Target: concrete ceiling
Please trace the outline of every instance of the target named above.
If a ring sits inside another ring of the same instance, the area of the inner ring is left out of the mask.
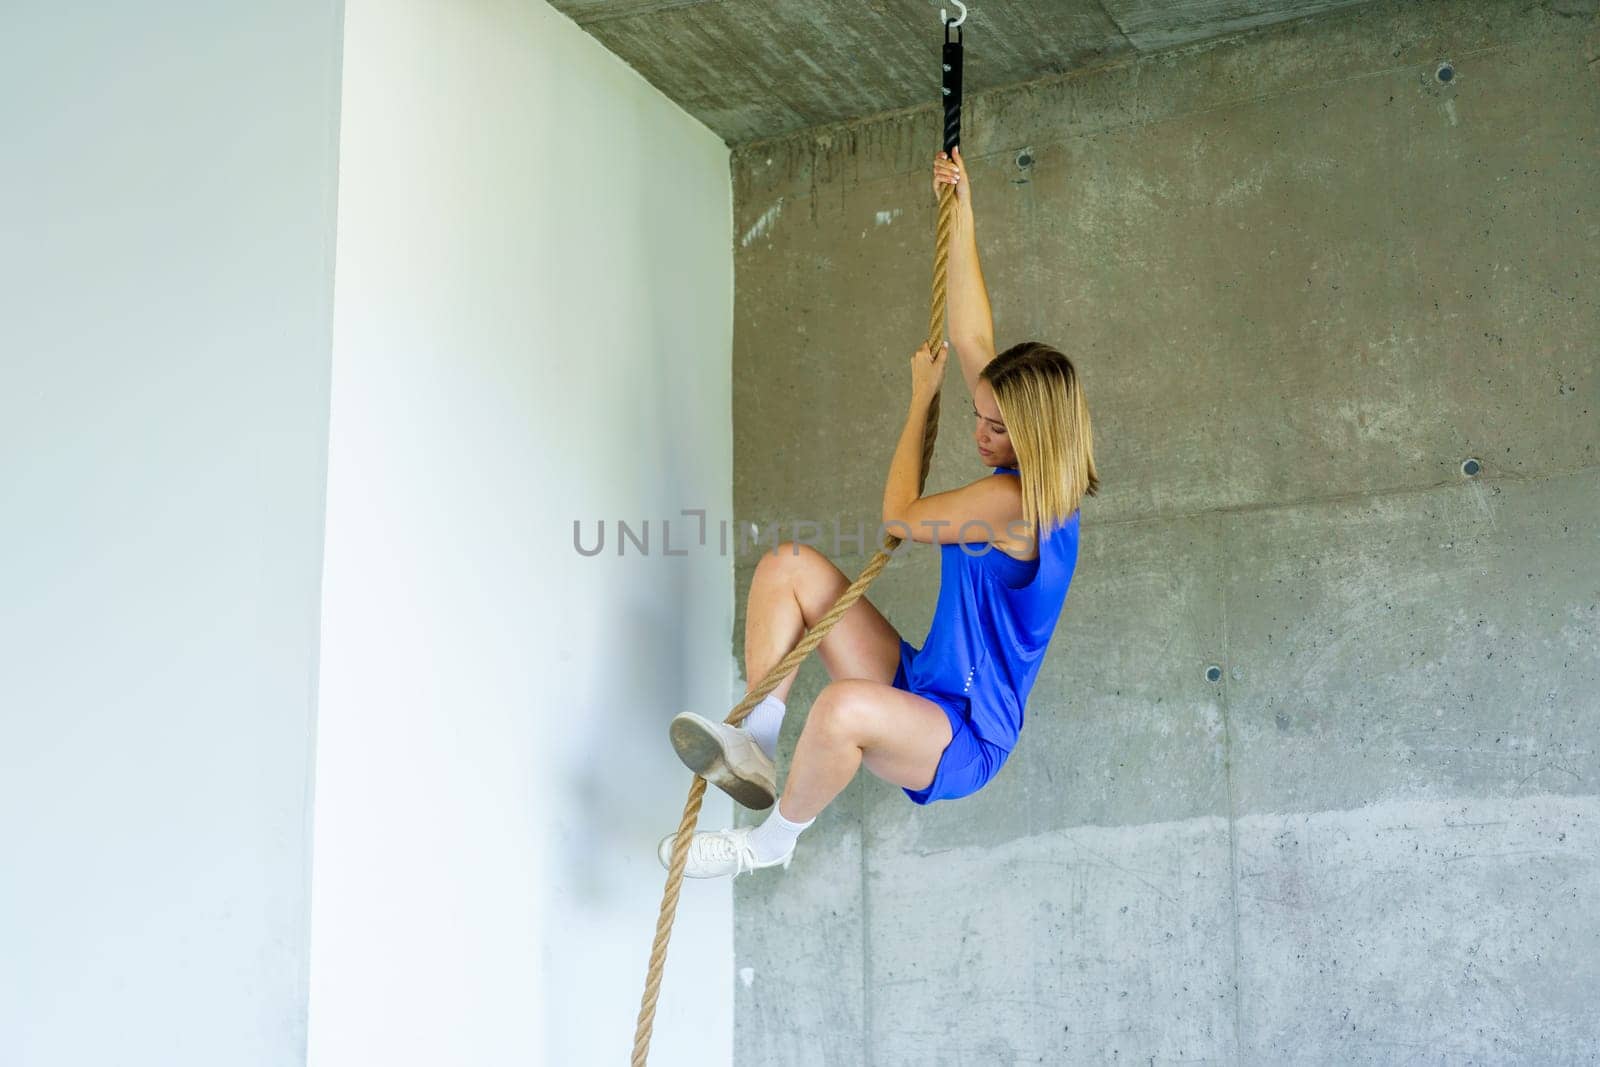
[[[556,7],[731,145],[741,145],[810,127],[936,103],[939,98],[940,6],[929,0],[549,0]],[[1356,6],[1367,0],[973,0],[965,27],[965,94],[1100,65],[1120,57],[1157,51],[1319,13]]]

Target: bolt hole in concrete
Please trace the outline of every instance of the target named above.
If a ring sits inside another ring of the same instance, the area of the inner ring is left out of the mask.
[[[1020,152],[1016,158],[1016,164],[1019,169],[1025,169],[1031,166],[1035,160],[1030,149],[1025,149]]]
[[[1452,64],[1448,62],[1444,62],[1439,65],[1436,71],[1436,77],[1439,82],[1444,83],[1451,83],[1456,75]]]
[[[1216,665],[1212,665],[1207,667],[1205,674],[1207,680],[1214,683],[1220,681],[1222,674],[1222,669]]]
[[[1481,472],[1481,462],[1475,458],[1467,458],[1461,465],[1462,474],[1472,478]]]

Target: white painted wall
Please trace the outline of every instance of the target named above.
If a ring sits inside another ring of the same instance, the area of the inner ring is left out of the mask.
[[[654,841],[675,827],[689,779],[666,745],[666,722],[684,706],[725,712],[731,696],[732,563],[712,548],[669,559],[659,554],[660,520],[692,507],[731,513],[731,190],[725,146],[540,0],[349,0],[347,13],[317,805],[310,1061],[317,1067],[626,1062],[663,880]],[[731,1061],[732,935],[728,885],[687,886],[670,959],[652,1065]],[[592,534],[599,519],[653,520],[652,556],[582,558],[572,545],[574,519]],[[732,813],[718,794],[704,817],[724,824]]]
[[[332,302],[340,19],[338,2],[291,0],[258,5],[197,3],[66,5],[16,0],[0,11],[0,451],[0,1062],[10,1067],[285,1065],[304,1059],[313,736]]]

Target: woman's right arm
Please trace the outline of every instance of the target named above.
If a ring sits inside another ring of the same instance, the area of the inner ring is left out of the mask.
[[[935,194],[942,184],[952,184],[955,190],[956,210],[947,270],[947,308],[949,337],[958,355],[970,393],[975,390],[979,372],[995,355],[992,314],[978,256],[969,179],[957,145],[953,160],[940,153],[935,160]]]

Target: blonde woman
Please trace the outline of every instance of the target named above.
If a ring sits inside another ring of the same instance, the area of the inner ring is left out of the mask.
[[[866,598],[857,602],[818,646],[832,680],[812,703],[779,798],[773,759],[793,672],[737,728],[685,712],[672,723],[671,740],[684,763],[749,808],[774,808],[761,825],[694,834],[686,874],[712,878],[790,863],[799,835],[864,767],[920,804],[969,796],[995,777],[1019,739],[1028,696],[1067,595],[1077,559],[1080,499],[1098,492],[1089,410],[1080,378],[1069,358],[1042,342],[1023,342],[995,356],[990,308],[978,261],[969,188],[957,148],[953,160],[940,153],[934,164],[934,186],[955,185],[958,214],[948,273],[949,325],[973,401],[974,445],[991,474],[951,491],[920,496],[917,486],[926,413],[942,382],[949,345],[914,353],[909,412],[886,478],[882,518],[890,533],[941,547],[941,587],[927,641],[914,649]],[[746,677],[758,682],[833,604],[851,580],[815,548],[786,543],[762,558],[748,594],[745,658]],[[663,866],[669,862],[673,838],[668,835],[657,850]]]

